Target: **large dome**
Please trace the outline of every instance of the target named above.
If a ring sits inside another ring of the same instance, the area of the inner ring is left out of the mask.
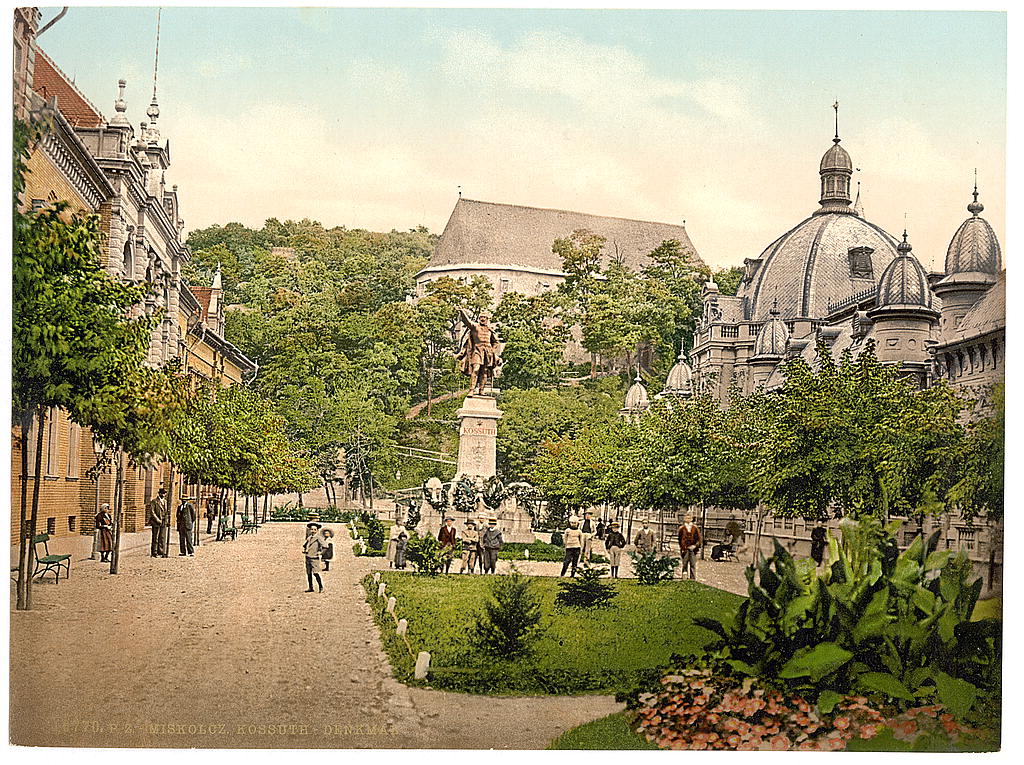
[[[771,244],[758,259],[747,262],[747,271],[737,295],[745,299],[746,318],[750,321],[767,321],[775,300],[782,319],[807,318],[820,319],[827,315],[834,305],[860,295],[873,293],[881,274],[897,255],[895,238],[877,226],[854,214],[846,213],[819,212],[796,226]]]
[[[984,281],[994,281],[1002,269],[1001,252],[999,242],[990,224],[978,214],[984,210],[984,206],[978,201],[978,193],[976,187],[973,193],[974,201],[968,205],[968,210],[973,215],[963,222],[954,235],[947,250],[944,269],[946,276],[944,282],[963,280],[963,277],[977,277]]]

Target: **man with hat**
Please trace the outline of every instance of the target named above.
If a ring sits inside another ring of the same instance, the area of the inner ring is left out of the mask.
[[[565,550],[562,569],[560,575],[564,577],[571,564],[571,576],[574,577],[579,563],[580,554],[583,542],[582,534],[579,528],[579,518],[574,515],[569,518],[569,527],[563,533],[563,538]]]
[[[166,502],[167,489],[160,488],[156,497],[151,500],[147,506],[147,513],[152,532],[151,545],[151,557],[167,557],[166,541],[163,535],[165,525],[169,522],[169,513]]]
[[[626,540],[619,530],[620,525],[617,521],[613,521],[610,525],[609,529],[605,534],[604,544],[609,555],[611,574],[611,578],[618,578],[618,573],[622,551],[626,545]]]
[[[691,580],[696,580],[696,556],[702,544],[700,529],[693,522],[694,518],[693,514],[687,514],[684,519],[684,524],[679,527],[678,538],[682,562],[682,569],[681,576],[685,577],[688,571]]]
[[[195,507],[190,497],[183,497],[176,513],[176,521],[179,537],[179,556],[194,556],[193,531],[197,516]]]
[[[487,529],[481,534],[481,546],[483,550],[482,573],[496,573],[496,565],[498,557],[498,552],[503,548],[503,539],[501,530],[497,526],[498,520],[493,516],[488,519]]]
[[[320,575],[321,567],[321,557],[324,547],[324,540],[320,533],[321,524],[317,522],[311,522],[306,525],[307,534],[303,546],[308,586],[307,592],[313,592],[313,579],[315,578],[319,588],[319,592],[323,593],[323,583]]]
[[[637,554],[643,554],[651,552],[655,550],[655,535],[653,530],[649,528],[649,524],[646,516],[642,522],[642,528],[638,533],[635,539],[634,543],[637,549]]]
[[[446,574],[448,573],[453,559],[457,538],[457,532],[454,526],[454,520],[451,516],[447,516],[443,525],[439,531],[438,538],[444,563],[444,570]]]
[[[468,570],[472,574],[478,559],[478,548],[480,537],[476,527],[476,522],[470,517],[466,522],[466,527],[463,531],[461,537],[463,546],[463,550],[459,574],[464,573]]]

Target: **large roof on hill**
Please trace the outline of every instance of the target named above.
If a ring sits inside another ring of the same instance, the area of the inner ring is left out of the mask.
[[[483,265],[516,266],[532,270],[561,272],[561,259],[551,251],[554,239],[568,237],[574,230],[585,229],[607,239],[604,249],[605,259],[620,257],[627,266],[635,269],[647,263],[647,255],[664,241],[674,239],[699,263],[700,259],[683,226],[671,224],[602,216],[563,210],[484,202],[459,198],[431,259],[424,270],[456,265]]]
[[[33,89],[48,100],[56,96],[58,109],[67,121],[74,127],[101,127],[105,121],[98,109],[91,104],[72,82],[41,49],[37,49],[33,79]]]

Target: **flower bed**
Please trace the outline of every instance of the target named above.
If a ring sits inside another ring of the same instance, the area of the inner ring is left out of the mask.
[[[833,751],[840,750],[985,751],[994,748],[983,732],[958,723],[940,704],[917,706],[898,714],[893,708],[874,708],[864,696],[836,697],[833,704],[824,709],[801,698],[765,687],[750,677],[741,682],[731,677],[715,675],[710,669],[689,669],[662,676],[658,690],[639,694],[631,706],[633,724],[638,733],[661,748],[708,750],[794,750]]]

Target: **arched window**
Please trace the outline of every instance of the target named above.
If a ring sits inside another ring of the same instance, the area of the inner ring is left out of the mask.
[[[124,247],[123,256],[123,266],[124,276],[129,279],[134,279],[134,261],[130,242],[126,242]]]

